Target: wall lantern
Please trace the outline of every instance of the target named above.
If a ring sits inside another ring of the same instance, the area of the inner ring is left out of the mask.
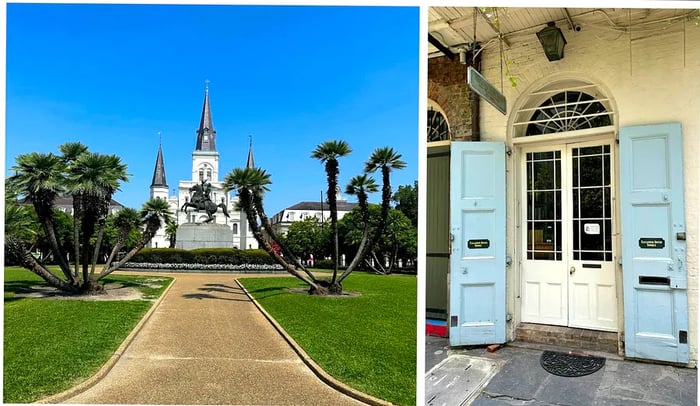
[[[549,61],[554,61],[562,59],[564,54],[564,48],[567,42],[563,35],[562,31],[556,26],[554,22],[549,22],[547,26],[536,34],[544,50],[546,56]]]

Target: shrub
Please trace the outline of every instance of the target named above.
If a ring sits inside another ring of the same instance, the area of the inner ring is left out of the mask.
[[[274,264],[274,260],[263,250],[243,250],[224,248],[203,248],[191,250],[187,250],[174,248],[145,248],[133,257],[130,262],[135,263],[174,264],[193,264],[216,265],[269,265]]]

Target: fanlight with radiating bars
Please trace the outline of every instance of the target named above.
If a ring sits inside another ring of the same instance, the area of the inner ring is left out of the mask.
[[[602,103],[589,94],[578,91],[564,91],[548,98],[537,108],[531,117],[526,132],[525,136],[539,135],[572,131],[612,125],[612,116],[605,108]]]

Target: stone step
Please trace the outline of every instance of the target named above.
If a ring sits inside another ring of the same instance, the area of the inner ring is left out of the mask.
[[[580,350],[604,352],[614,354],[618,354],[618,333],[565,327],[561,326],[544,325],[531,323],[521,323],[516,329],[516,340],[519,341],[568,347],[575,350]]]

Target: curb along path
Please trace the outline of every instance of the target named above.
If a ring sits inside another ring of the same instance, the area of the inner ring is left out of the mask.
[[[329,387],[312,372],[257,308],[235,281],[236,276],[229,274],[179,274],[161,302],[108,374],[88,390],[65,401],[69,403],[146,404],[234,404],[257,405],[267,404],[284,405],[358,405],[363,404]]]

